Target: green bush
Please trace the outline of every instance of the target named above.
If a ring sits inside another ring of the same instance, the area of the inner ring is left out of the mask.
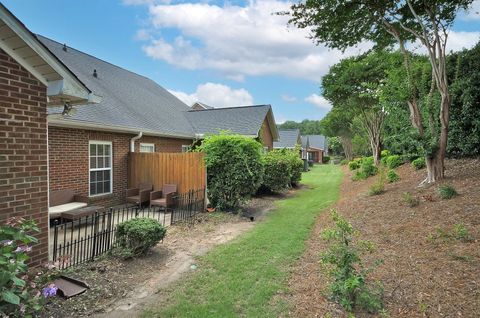
[[[27,263],[29,259],[28,252],[32,250],[32,245],[38,242],[36,238],[28,234],[36,233],[40,232],[34,221],[30,221],[20,218],[11,218],[4,224],[0,224],[0,292],[1,296],[0,309],[1,316],[10,317],[30,316],[41,309],[42,298],[38,289],[34,282],[28,282],[27,277],[28,267]],[[55,294],[57,288],[53,287],[51,295]]]
[[[369,157],[362,161],[361,168],[362,171],[367,177],[376,175],[378,171],[378,169],[374,164],[373,158],[370,157]]]
[[[360,165],[357,160],[356,162],[354,159],[354,161],[350,161],[348,164],[349,170],[354,171],[352,170],[356,170],[360,168]]]
[[[344,159],[340,161],[340,165],[345,166],[343,165],[348,165],[349,163],[350,162],[346,159]]]
[[[381,158],[384,158],[390,156],[391,154],[389,150],[382,150],[381,153]]]
[[[390,155],[392,156],[388,156],[386,160],[386,166],[390,169],[394,169],[398,167],[403,164],[403,160],[402,160],[401,156],[397,155]]]
[[[335,225],[335,228],[324,229],[321,234],[322,238],[330,244],[326,252],[322,253],[321,257],[321,261],[333,281],[330,286],[331,296],[337,301],[350,313],[356,307],[360,307],[371,313],[377,312],[383,307],[382,300],[382,290],[369,288],[366,282],[367,274],[371,272],[372,268],[368,269],[364,268],[361,258],[361,253],[364,251],[373,252],[373,244],[367,241],[354,242],[355,232],[352,226],[346,219],[342,217],[333,209],[331,214]],[[374,266],[378,265],[381,261],[376,261]]]
[[[253,139],[238,135],[231,135],[223,133],[217,135],[207,136],[197,150],[205,152],[205,162],[207,170],[207,189],[210,201],[213,207],[222,210],[237,209],[240,204],[254,194],[255,194],[262,183],[264,173],[263,158],[263,148],[261,144]]]
[[[385,189],[385,182],[386,176],[384,168],[381,169],[376,181],[369,189],[369,195],[379,195],[385,192],[384,187]]]
[[[330,157],[328,156],[323,156],[322,161],[322,163],[326,164],[330,162]]]
[[[163,239],[166,233],[166,228],[161,225],[157,220],[148,218],[135,218],[119,224],[117,227],[116,233],[118,246],[123,257],[127,258],[146,253],[150,248],[154,246]]]
[[[290,184],[291,180],[292,172],[292,168],[288,156],[284,154],[281,150],[274,150],[269,152],[265,155],[264,162],[265,172],[262,186],[268,190],[273,192],[277,192],[288,188]]]
[[[419,169],[425,168],[426,164],[425,162],[425,158],[421,157],[416,159],[411,162],[412,167],[416,170],[421,170]]]
[[[452,185],[440,185],[438,189],[439,196],[443,199],[450,199],[458,195],[457,191],[455,189]]]
[[[352,181],[358,181],[367,179],[369,177],[362,171],[358,170],[353,174],[352,179]]]
[[[400,178],[398,174],[393,170],[389,170],[387,173],[387,179],[389,183],[392,183],[400,180]]]
[[[304,167],[304,163],[302,159],[300,158],[299,154],[300,148],[293,150],[288,149],[284,149],[282,150],[288,158],[290,166],[290,183],[292,186],[296,186],[301,180],[302,174]]]

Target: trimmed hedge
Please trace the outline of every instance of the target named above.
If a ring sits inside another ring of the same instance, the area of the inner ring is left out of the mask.
[[[301,174],[303,170],[303,162],[300,158],[297,151],[285,149],[274,150],[267,153],[264,158],[265,172],[262,186],[268,191],[277,192],[288,188],[289,186],[298,184],[301,179]]]
[[[221,133],[221,134],[207,136],[197,150],[205,152],[205,162],[207,170],[207,189],[209,198],[212,206],[220,210],[235,210],[243,202],[256,192],[262,183],[264,174],[263,153],[263,147],[258,141],[244,136]]]
[[[403,164],[403,160],[402,160],[401,156],[397,155],[391,155],[386,158],[386,164],[389,169],[394,169],[398,167]]]
[[[166,228],[161,225],[157,220],[148,218],[135,218],[119,224],[116,231],[118,245],[122,252],[121,254],[125,257],[130,257],[146,253],[150,248],[154,246],[163,239],[166,233]]]

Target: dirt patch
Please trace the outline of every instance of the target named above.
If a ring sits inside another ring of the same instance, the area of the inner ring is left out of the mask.
[[[162,289],[192,269],[195,262],[195,257],[202,255],[215,246],[226,242],[253,227],[255,223],[236,215],[215,213],[213,214],[200,214],[194,227],[173,226],[168,228],[167,236],[163,243],[157,245],[150,254],[144,257],[126,261],[111,257],[105,257],[95,262],[75,267],[69,270],[67,275],[86,281],[92,287],[87,292],[79,296],[66,300],[59,298],[51,298],[45,307],[42,317],[82,317],[87,316],[110,317],[134,317],[140,312],[144,304],[152,300],[158,290]]]
[[[351,182],[351,172],[345,170],[346,176],[341,188],[341,198],[336,205],[337,211],[348,218],[354,227],[360,231],[362,239],[371,240],[376,246],[376,251],[365,258],[367,262],[381,258],[384,262],[374,273],[371,278],[380,281],[384,288],[385,317],[477,317],[480,304],[480,160],[448,160],[447,165],[447,178],[444,183],[452,184],[460,195],[450,200],[441,200],[437,193],[437,185],[419,189],[415,187],[425,178],[425,170],[415,171],[407,164],[398,169],[401,181],[386,185],[386,192],[378,196],[367,196],[368,188],[376,179],[372,178],[365,181]],[[305,252],[294,269],[289,284],[289,293],[283,296],[291,305],[290,317],[347,317],[343,309],[326,297],[327,279],[320,270],[319,262],[319,253],[325,249],[324,243],[319,237],[320,230],[331,224],[328,213],[323,213],[318,218]],[[455,225],[463,224],[469,233],[470,239],[462,240],[455,237]],[[421,201],[417,207],[409,207],[403,199],[403,194],[408,191]],[[369,317],[367,313],[357,312],[355,317]]]

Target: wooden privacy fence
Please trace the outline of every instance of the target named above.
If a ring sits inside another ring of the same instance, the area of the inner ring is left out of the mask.
[[[183,193],[191,190],[206,189],[206,170],[204,162],[204,157],[203,153],[130,153],[129,158],[129,170],[128,187],[135,187],[142,183],[153,183],[155,190],[161,190],[164,184],[178,184],[178,193]]]

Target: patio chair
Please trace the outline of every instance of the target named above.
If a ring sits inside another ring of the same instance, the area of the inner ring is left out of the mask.
[[[150,194],[153,190],[153,185],[150,183],[142,183],[136,188],[126,189],[126,202],[135,204],[141,207],[143,204],[148,202],[150,198]]]
[[[165,209],[172,207],[174,203],[174,196],[176,195],[177,191],[177,185],[175,184],[165,184],[162,189],[162,191],[154,191],[150,193],[150,207],[155,206]]]

